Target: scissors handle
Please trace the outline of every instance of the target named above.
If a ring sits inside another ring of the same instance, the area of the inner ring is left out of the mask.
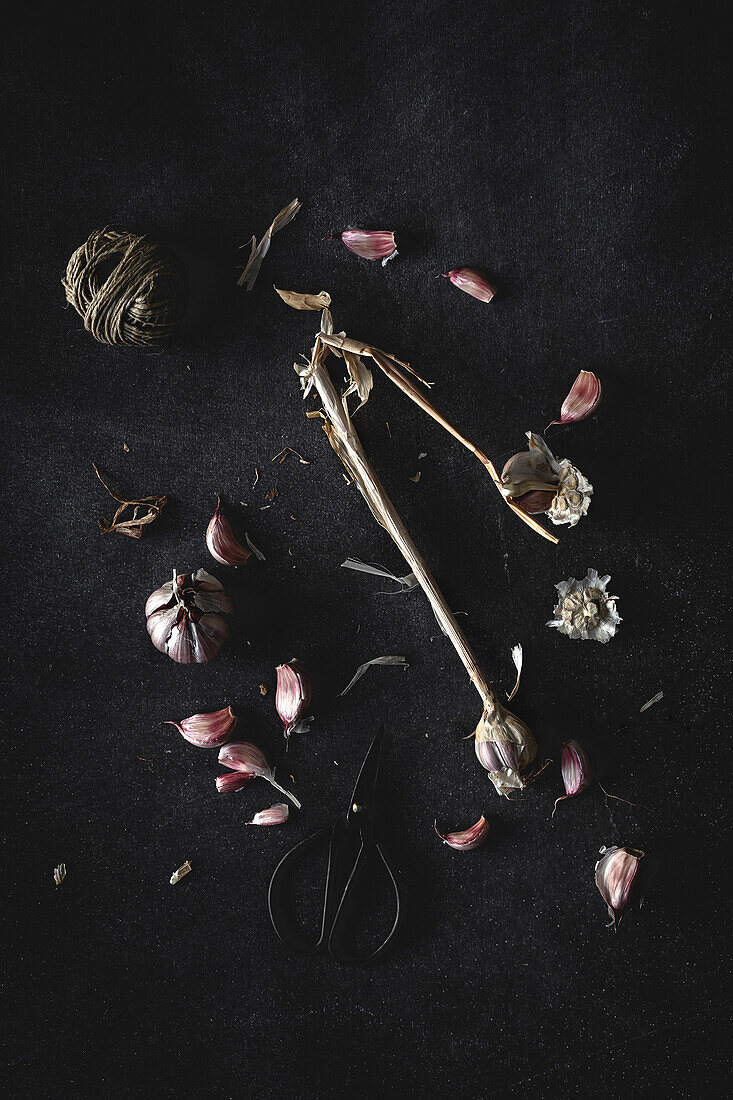
[[[334,851],[338,826],[325,825],[296,844],[284,855],[276,867],[271,878],[268,891],[268,908],[272,925],[280,940],[292,949],[301,954],[311,954],[323,947],[328,935],[327,931],[331,926],[333,902],[331,884]],[[295,929],[290,918],[292,907],[288,902],[288,883],[291,878],[292,865],[308,850],[316,844],[330,832],[328,867],[324,895],[324,902],[320,934],[318,939],[314,942]]]
[[[394,871],[378,840],[371,838],[368,849],[363,834],[359,851],[342,892],[328,933],[327,946],[330,955],[337,962],[343,965],[354,965],[363,966],[375,961],[385,953],[397,933],[401,917],[400,891]],[[364,955],[354,954],[347,949],[348,937],[346,931],[348,920],[347,916],[350,893],[361,875],[367,856],[367,851],[373,851],[378,855],[387,873],[394,894],[395,914],[392,926],[386,937],[376,948]]]

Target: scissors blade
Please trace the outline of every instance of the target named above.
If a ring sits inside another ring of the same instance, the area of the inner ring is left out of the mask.
[[[347,824],[351,823],[359,814],[363,808],[370,806],[373,800],[378,779],[384,735],[384,726],[381,726],[370,746],[365,757],[352,794],[347,815]]]

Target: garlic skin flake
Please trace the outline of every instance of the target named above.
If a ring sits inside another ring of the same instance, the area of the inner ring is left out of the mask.
[[[495,288],[490,284],[480,272],[469,268],[457,268],[446,273],[441,276],[447,278],[452,284],[471,296],[485,303],[491,302],[496,292]]]
[[[196,714],[183,720],[179,723],[168,719],[164,724],[173,724],[188,742],[199,747],[209,748],[219,747],[226,741],[233,731],[237,722],[237,718],[230,707],[214,712]]]
[[[231,566],[244,565],[252,555],[250,550],[242,545],[236,536],[230,522],[224,514],[221,505],[221,498],[218,499],[216,510],[208,525],[206,533],[206,543],[210,553],[220,564]]]
[[[287,821],[289,816],[289,806],[283,802],[272,806],[255,814],[252,820],[246,823],[247,825],[264,826],[280,825]]]
[[[555,584],[560,599],[554,610],[555,618],[547,622],[547,626],[554,627],[573,639],[592,640],[606,643],[615,635],[618,625],[622,620],[617,611],[615,602],[619,597],[607,595],[607,586],[611,576],[600,577],[596,569],[589,569],[588,573],[580,582],[574,578]]]
[[[491,706],[486,706],[475,732],[475,752],[480,764],[486,769],[498,794],[507,797],[510,791],[524,788],[525,782],[520,773],[535,759],[537,748],[534,736],[525,723],[504,707],[497,700],[493,700]]]
[[[629,905],[638,877],[640,862],[645,852],[626,846],[621,847],[613,846],[609,848],[604,847],[600,848],[601,858],[595,865],[595,883],[607,906],[611,920],[608,927],[613,927],[617,931],[624,909]]]
[[[357,255],[368,260],[380,259],[383,266],[398,254],[395,235],[394,231],[369,231],[358,229],[348,229],[337,236],[348,249]]]
[[[226,594],[222,584],[206,571],[199,569],[195,574],[178,574],[174,569],[173,578],[150,595],[145,606],[148,633],[155,647],[178,663],[206,663],[217,655],[229,636],[235,613],[234,604]]]
[[[310,706],[312,695],[310,679],[302,663],[294,658],[289,662],[276,667],[277,683],[275,698],[275,707],[284,727],[284,735],[287,742],[293,732],[306,732],[307,724],[304,720]]]
[[[446,834],[441,834],[437,828],[437,823],[434,824],[435,832],[445,844],[456,850],[463,851],[473,850],[481,845],[486,838],[489,826],[486,818],[482,815],[476,823],[467,829]]]
[[[174,872],[170,878],[170,884],[175,885],[192,870],[191,862],[188,860]]]

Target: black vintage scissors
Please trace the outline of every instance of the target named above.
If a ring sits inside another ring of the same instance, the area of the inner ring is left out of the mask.
[[[382,727],[375,737],[362,764],[345,819],[339,818],[334,825],[325,825],[297,844],[281,859],[271,878],[268,895],[269,912],[274,930],[285,944],[304,955],[325,949],[335,961],[347,965],[363,965],[380,958],[394,939],[400,919],[400,893],[395,873],[383,849],[379,831],[379,810],[374,800],[378,777],[384,732]],[[288,900],[295,860],[329,833],[330,840],[320,935],[315,942],[309,941],[294,928],[290,919],[291,909]],[[368,865],[376,859],[381,860],[386,876],[380,875],[385,885],[389,884],[394,894],[395,914],[391,930],[377,947],[361,955],[353,953],[353,926],[354,906],[358,905],[357,896],[366,883],[360,882]]]

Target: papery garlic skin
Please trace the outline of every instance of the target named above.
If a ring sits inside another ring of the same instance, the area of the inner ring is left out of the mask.
[[[490,303],[496,293],[495,289],[481,273],[473,269],[467,268],[458,268],[445,273],[442,277],[448,278],[451,283],[466,293],[475,298],[486,303]]]
[[[174,570],[173,578],[150,595],[146,603],[145,610],[148,632],[155,647],[179,663],[205,663],[215,657],[229,636],[235,613],[234,605],[219,581],[200,568],[195,574],[179,574]]]
[[[349,229],[338,235],[342,242],[349,250],[363,258],[370,260],[381,259],[383,267],[390,260],[398,255],[394,231],[369,231],[358,229]]]
[[[537,747],[534,737],[527,725],[505,708],[495,699],[491,699],[486,705],[474,735],[476,757],[486,770],[498,794],[507,797],[512,790],[521,789],[525,786],[521,773],[535,758]]]
[[[486,838],[489,826],[486,818],[482,815],[474,825],[465,830],[449,833],[444,835],[439,832],[435,823],[434,827],[436,833],[444,843],[456,850],[463,851],[472,850],[480,846]]]
[[[602,858],[595,864],[595,881],[598,889],[607,905],[611,921],[609,926],[617,930],[623,911],[629,905],[638,877],[640,862],[645,852],[627,846],[621,847],[614,846],[609,848],[603,847],[600,850]]]
[[[218,761],[233,770],[246,776],[248,780],[255,777],[262,777],[288,798],[300,809],[301,804],[295,795],[285,789],[277,782],[264,754],[258,747],[251,743],[245,742],[235,742],[224,745],[219,752]],[[226,777],[218,777],[216,782],[218,790],[237,789],[234,785],[227,787],[219,781]]]
[[[567,798],[576,796],[591,785],[595,777],[595,767],[592,757],[580,742],[576,740],[571,740],[563,743],[561,753],[561,773],[566,794],[556,799],[552,817],[559,802]]]
[[[592,640],[606,643],[615,635],[618,625],[622,620],[617,611],[615,602],[619,597],[607,595],[607,586],[611,576],[600,577],[596,569],[590,569],[585,577],[579,581],[574,578],[555,584],[560,599],[554,610],[555,618],[546,623],[573,639]]]
[[[287,821],[289,816],[289,808],[287,804],[279,803],[255,814],[254,818],[250,821],[246,823],[247,825],[264,826],[280,825]]]
[[[312,694],[310,678],[302,663],[295,658],[286,664],[279,665],[276,669],[277,683],[275,698],[275,707],[284,727],[284,735],[287,742],[292,732],[303,732],[308,727],[304,720],[310,706]]]
[[[233,731],[238,721],[231,708],[231,706],[215,712],[196,714],[179,722],[167,720],[164,724],[171,724],[175,726],[186,740],[199,747],[219,747],[226,741]]]
[[[215,512],[210,521],[206,533],[206,543],[210,553],[219,563],[230,566],[243,566],[252,555],[249,549],[243,546],[237,538],[229,521],[222,510],[220,497]]]

